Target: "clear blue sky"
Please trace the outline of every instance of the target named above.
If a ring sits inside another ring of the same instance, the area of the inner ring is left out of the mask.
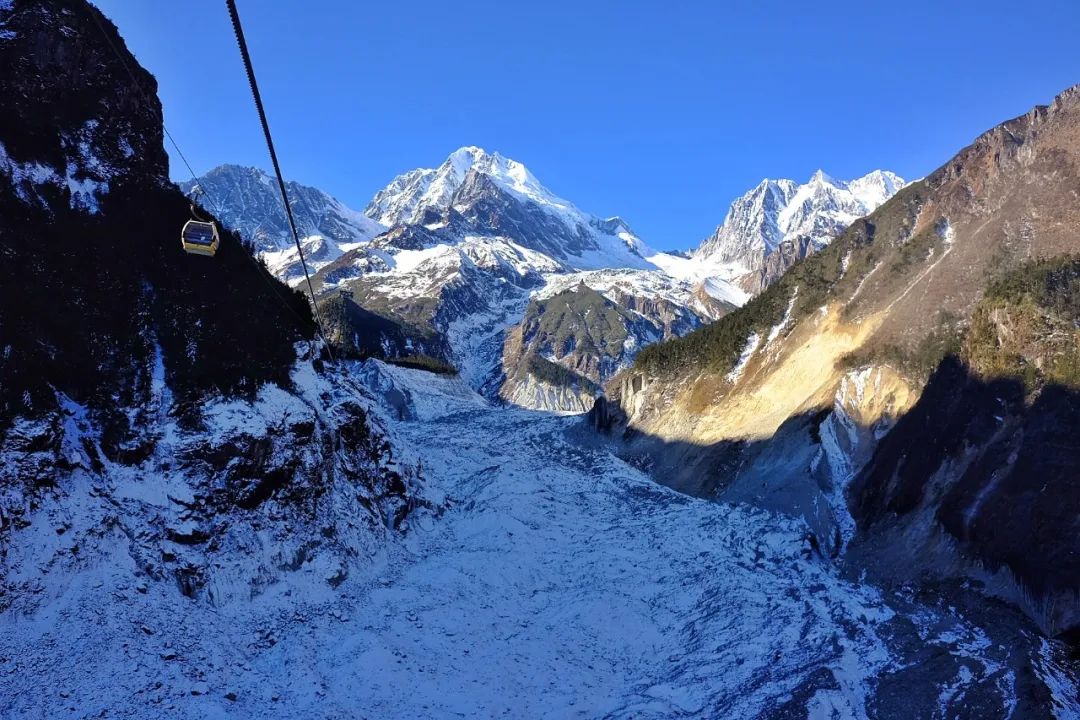
[[[1015,1],[777,2],[552,0],[544,2],[472,1],[238,0],[285,175],[322,188],[358,209],[395,175],[418,166],[433,167],[461,145],[478,145],[524,162],[551,190],[595,215],[622,215],[646,241],[658,248],[692,247],[720,221],[730,201],[766,176],[806,180],[819,166],[835,177],[850,178],[882,166],[914,179],[933,170],[983,130],[1043,102],[1080,79],[1080,1]],[[222,0],[98,0],[142,64],[158,77],[167,124],[199,174],[222,162],[270,167]],[[184,179],[183,167],[173,162],[173,177]]]

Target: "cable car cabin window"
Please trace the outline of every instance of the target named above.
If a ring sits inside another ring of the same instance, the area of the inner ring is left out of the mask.
[[[219,244],[219,235],[215,224],[211,222],[203,222],[195,220],[190,220],[184,226],[182,232],[182,248],[189,253],[213,256],[218,248]]]

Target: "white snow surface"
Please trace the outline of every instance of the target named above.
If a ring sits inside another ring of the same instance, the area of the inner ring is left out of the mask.
[[[6,29],[4,20],[0,16],[0,40],[10,40],[16,38],[16,32]],[[0,0],[0,13],[9,13],[13,5],[13,0]]]
[[[879,591],[841,579],[831,563],[811,553],[801,522],[751,508],[691,498],[659,486],[585,435],[578,419],[488,406],[460,382],[377,363],[376,396],[388,381],[408,395],[419,420],[383,419],[402,462],[421,466],[428,504],[417,505],[399,534],[387,534],[356,560],[344,581],[333,588],[316,579],[336,572],[309,559],[255,595],[232,593],[223,601],[184,597],[171,581],[142,579],[121,535],[87,536],[78,502],[92,504],[95,490],[75,483],[64,534],[35,518],[30,542],[18,546],[25,587],[40,600],[0,615],[0,714],[10,718],[115,716],[132,718],[307,717],[753,718],[774,716],[789,701],[796,717],[867,718],[876,677],[911,664],[889,642],[894,612]],[[925,608],[919,622],[931,651],[982,669],[960,668],[948,687],[961,695],[979,682],[1012,688],[1010,671],[981,657],[994,651],[979,632],[941,609]],[[297,401],[275,391],[262,395],[256,416],[245,403],[219,403],[211,414],[210,433],[263,432],[259,417],[274,418]],[[163,477],[125,479],[126,486],[145,490],[142,502],[181,503],[189,500]],[[73,565],[48,560],[81,537],[83,562]],[[259,561],[235,547],[229,560],[241,571]],[[320,390],[319,379],[300,375],[304,397]],[[263,534],[264,554],[282,540]]]
[[[766,348],[770,347],[775,340],[788,328],[791,320],[791,314],[798,296],[799,287],[796,286],[789,301],[781,320],[772,328],[771,328],[766,340]]]
[[[628,268],[614,268],[600,270],[547,275],[544,286],[532,295],[542,300],[583,284],[610,299],[615,299],[619,294],[665,300],[675,305],[684,307],[693,306],[695,300],[694,294],[698,286],[688,280],[677,278],[662,272],[637,270]],[[703,283],[706,290],[712,297],[737,305],[744,303],[747,296],[723,281],[708,280]]]
[[[739,380],[760,344],[761,339],[758,333],[752,332],[745,341],[743,348],[735,365],[732,369],[726,376],[726,380],[730,383],[734,384]]]
[[[569,201],[556,195],[540,183],[524,164],[495,152],[490,152],[474,146],[466,146],[455,151],[437,168],[420,168],[399,176],[375,195],[365,212],[370,219],[387,227],[420,223],[428,212],[444,213],[452,208],[461,211],[468,210],[463,206],[454,206],[454,197],[471,172],[485,176],[501,190],[519,201],[542,210],[555,219],[565,228],[568,238],[583,232],[590,236],[593,245],[580,252],[569,252],[567,262],[574,270],[591,270],[615,267],[630,267],[638,269],[653,269],[653,265],[644,258],[656,254],[618,217],[602,219],[584,212]],[[430,230],[442,225],[431,225]]]
[[[1040,653],[1035,665],[1036,669],[1051,693],[1054,716],[1058,720],[1080,720],[1080,678],[1068,668],[1067,650],[1056,644],[1043,639],[1040,643]]]

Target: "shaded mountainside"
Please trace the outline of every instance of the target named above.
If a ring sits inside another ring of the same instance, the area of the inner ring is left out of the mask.
[[[928,375],[966,342],[967,360],[990,387],[999,378],[1020,388],[1073,382],[1075,319],[1061,311],[1071,300],[1070,270],[1026,263],[1080,251],[1080,88],[1071,88],[1044,106],[992,129],[927,178],[907,186],[867,218],[856,220],[837,240],[797,264],[739,310],[684,337],[645,348],[628,371],[608,385],[613,428],[625,429],[627,455],[656,468],[656,478],[693,491],[742,498],[804,517],[826,546],[843,548],[856,534],[845,497],[859,516],[863,495],[888,499],[892,464],[884,460],[851,491],[849,485],[886,437],[894,460],[921,447],[918,434],[899,430],[902,418],[917,407]],[[939,513],[943,524],[966,514],[977,533],[959,532],[959,557],[978,558],[995,567],[1026,553],[1030,536],[998,530],[992,540],[985,527],[1007,521],[1010,506],[1020,514],[1038,512],[1010,498],[1019,491],[1077,515],[1071,455],[1050,448],[1076,431],[1072,391],[1045,389],[1022,403],[1002,397],[1008,443],[997,446],[992,434],[960,435],[950,448],[908,469],[907,488],[957,484],[952,510]],[[1076,624],[1077,577],[1064,558],[1076,552],[1061,518],[1046,522],[1068,537],[1044,538],[1064,562],[1045,569],[1050,575],[1005,595],[1033,593],[1023,604],[1047,631],[1060,632]],[[947,373],[932,386],[940,399],[985,395],[961,377]],[[1012,466],[1010,443],[1043,448],[1044,461],[1060,469]],[[948,460],[943,481],[935,464],[968,442],[971,466]],[[711,485],[694,468],[731,468]],[[956,423],[999,421],[957,410]],[[1063,434],[1038,436],[1053,418]],[[1052,617],[1038,609],[1058,603]],[[968,572],[954,562],[952,574]]]
[[[413,356],[425,356],[436,360],[448,358],[451,353],[443,338],[428,325],[409,325],[402,321],[395,320],[390,312],[388,317],[367,310],[356,303],[350,291],[342,291],[324,297],[319,303],[320,311],[328,341],[334,346],[335,351],[344,357],[360,359],[375,358],[401,359]]]
[[[3,355],[0,364],[5,380],[0,393],[4,416],[49,408],[57,391],[107,414],[119,403],[144,398],[149,386],[145,368],[127,366],[130,358],[153,358],[155,342],[161,349],[167,380],[181,402],[189,402],[207,390],[253,392],[260,382],[285,382],[295,356],[292,343],[311,337],[312,324],[306,303],[252,262],[234,237],[227,237],[213,261],[187,255],[180,249],[179,230],[190,215],[187,202],[167,180],[167,160],[162,147],[161,113],[154,79],[127,57],[139,87],[99,34],[95,16],[119,47],[123,45],[110,22],[85,3],[73,0],[45,6],[17,1],[4,14],[4,27],[11,36],[0,42],[0,61],[11,70],[0,74],[0,91],[9,101],[0,120],[0,141],[6,166],[0,174],[0,233]]]
[[[962,359],[946,358],[932,375],[920,399],[881,442],[869,464],[853,483],[850,494],[856,516],[871,536],[870,544],[883,542],[911,553],[896,553],[902,566],[923,555],[940,572],[925,528],[939,525],[986,568],[981,580],[995,590],[1026,606],[1051,633],[1080,627],[1080,482],[1080,444],[1076,440],[1080,422],[1080,259],[1056,259],[1030,263],[993,282],[976,311],[963,344]],[[1003,568],[1020,583],[1017,590],[993,574]]]
[[[0,605],[30,616],[46,608],[80,573],[101,573],[120,595],[134,584],[151,597],[166,598],[178,593],[209,604],[254,597],[297,572],[326,579],[349,571],[410,508],[412,472],[395,464],[392,449],[369,416],[369,400],[347,378],[307,356],[313,334],[310,308],[302,297],[269,275],[230,232],[214,258],[186,255],[179,245],[180,228],[190,216],[186,199],[168,180],[155,80],[130,56],[112,24],[86,1],[66,0],[46,4],[20,0],[0,4],[0,92],[7,101],[0,125],[0,399]]]

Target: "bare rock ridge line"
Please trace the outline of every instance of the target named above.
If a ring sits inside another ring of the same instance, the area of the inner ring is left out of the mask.
[[[805,519],[829,551],[864,558],[875,547],[902,579],[918,573],[937,578],[969,578],[1023,608],[1049,633],[1070,635],[1080,623],[1080,547],[1073,447],[1055,433],[1076,431],[1080,307],[1075,259],[1080,253],[1080,89],[1074,86],[1045,105],[989,130],[928,177],[909,185],[819,251],[795,263],[779,279],[739,309],[678,339],[650,346],[607,385],[606,421],[624,440],[621,453],[651,465],[655,478],[690,492],[757,503]],[[958,434],[933,439],[948,426]]]

